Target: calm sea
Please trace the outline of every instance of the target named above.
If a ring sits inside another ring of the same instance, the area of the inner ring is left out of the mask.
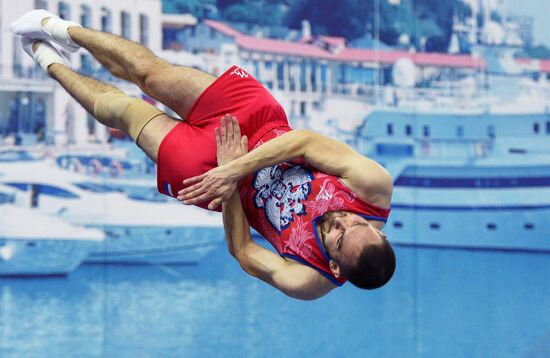
[[[315,302],[295,301],[243,273],[226,251],[223,244],[199,265],[174,267],[85,265],[65,278],[31,279],[0,279],[0,356],[7,357],[465,357],[550,357],[550,255],[521,253],[448,250],[397,247],[398,269],[392,282],[382,289],[371,292],[362,291],[348,285]]]

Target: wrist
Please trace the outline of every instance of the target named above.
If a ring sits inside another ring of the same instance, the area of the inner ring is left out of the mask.
[[[240,168],[238,161],[240,160],[236,159],[224,165],[223,166],[223,170],[225,171],[228,178],[233,181],[237,181],[243,177],[242,172],[239,168]]]

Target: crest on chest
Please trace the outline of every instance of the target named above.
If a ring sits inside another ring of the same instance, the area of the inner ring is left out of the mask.
[[[314,177],[311,171],[305,167],[300,165],[293,166],[284,164],[274,166],[262,169],[257,172],[252,184],[256,192],[255,191],[254,201],[256,208],[263,209],[265,216],[273,228],[279,233],[289,225],[294,219],[294,214],[299,215],[304,215],[306,211],[303,201],[305,201],[311,193],[311,183]]]

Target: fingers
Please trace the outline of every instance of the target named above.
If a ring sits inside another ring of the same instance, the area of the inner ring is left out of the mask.
[[[209,203],[208,208],[209,210],[213,210],[217,208],[222,202],[222,199],[218,198],[213,200]]]
[[[186,179],[183,181],[183,185],[187,187],[179,191],[178,194],[182,193],[183,194],[184,194],[193,190],[193,188],[197,185],[193,185],[202,181],[206,175],[207,173],[198,176]]]
[[[226,121],[224,116],[223,118],[222,116],[221,121],[221,143],[224,144],[227,142],[226,122]]]
[[[228,143],[233,143],[234,138],[234,134],[233,121],[229,113],[225,117],[226,124],[227,138]]]
[[[241,149],[243,154],[249,153],[248,152],[248,139],[246,135],[245,135],[241,137]]]
[[[203,194],[192,198],[183,200],[183,203],[186,205],[196,205],[204,202],[210,200],[208,199],[212,199],[213,195],[210,193],[207,192]]]
[[[235,141],[241,138],[241,136],[240,127],[236,117],[231,117],[231,118],[233,129],[233,136]]]
[[[219,128],[216,127],[215,129],[215,133],[216,145],[218,149],[221,147],[221,139],[220,132]]]
[[[198,187],[197,189],[193,191],[186,194],[181,194],[181,195],[178,193],[177,199],[184,202],[184,204],[189,204],[189,202],[202,196],[203,196],[208,193],[208,188]]]

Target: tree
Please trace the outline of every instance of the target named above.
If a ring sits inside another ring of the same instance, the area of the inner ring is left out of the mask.
[[[179,14],[186,13],[190,13],[195,16],[201,18],[204,16],[205,9],[209,6],[212,6],[216,4],[216,0],[162,0],[162,11],[165,13],[175,13]]]
[[[280,1],[270,1],[266,0],[260,1],[259,0],[255,1],[231,1],[225,0],[223,2],[225,7],[220,7],[222,14],[222,18],[228,21],[239,22],[271,26],[277,26],[281,25],[283,16],[282,11],[282,6]]]

